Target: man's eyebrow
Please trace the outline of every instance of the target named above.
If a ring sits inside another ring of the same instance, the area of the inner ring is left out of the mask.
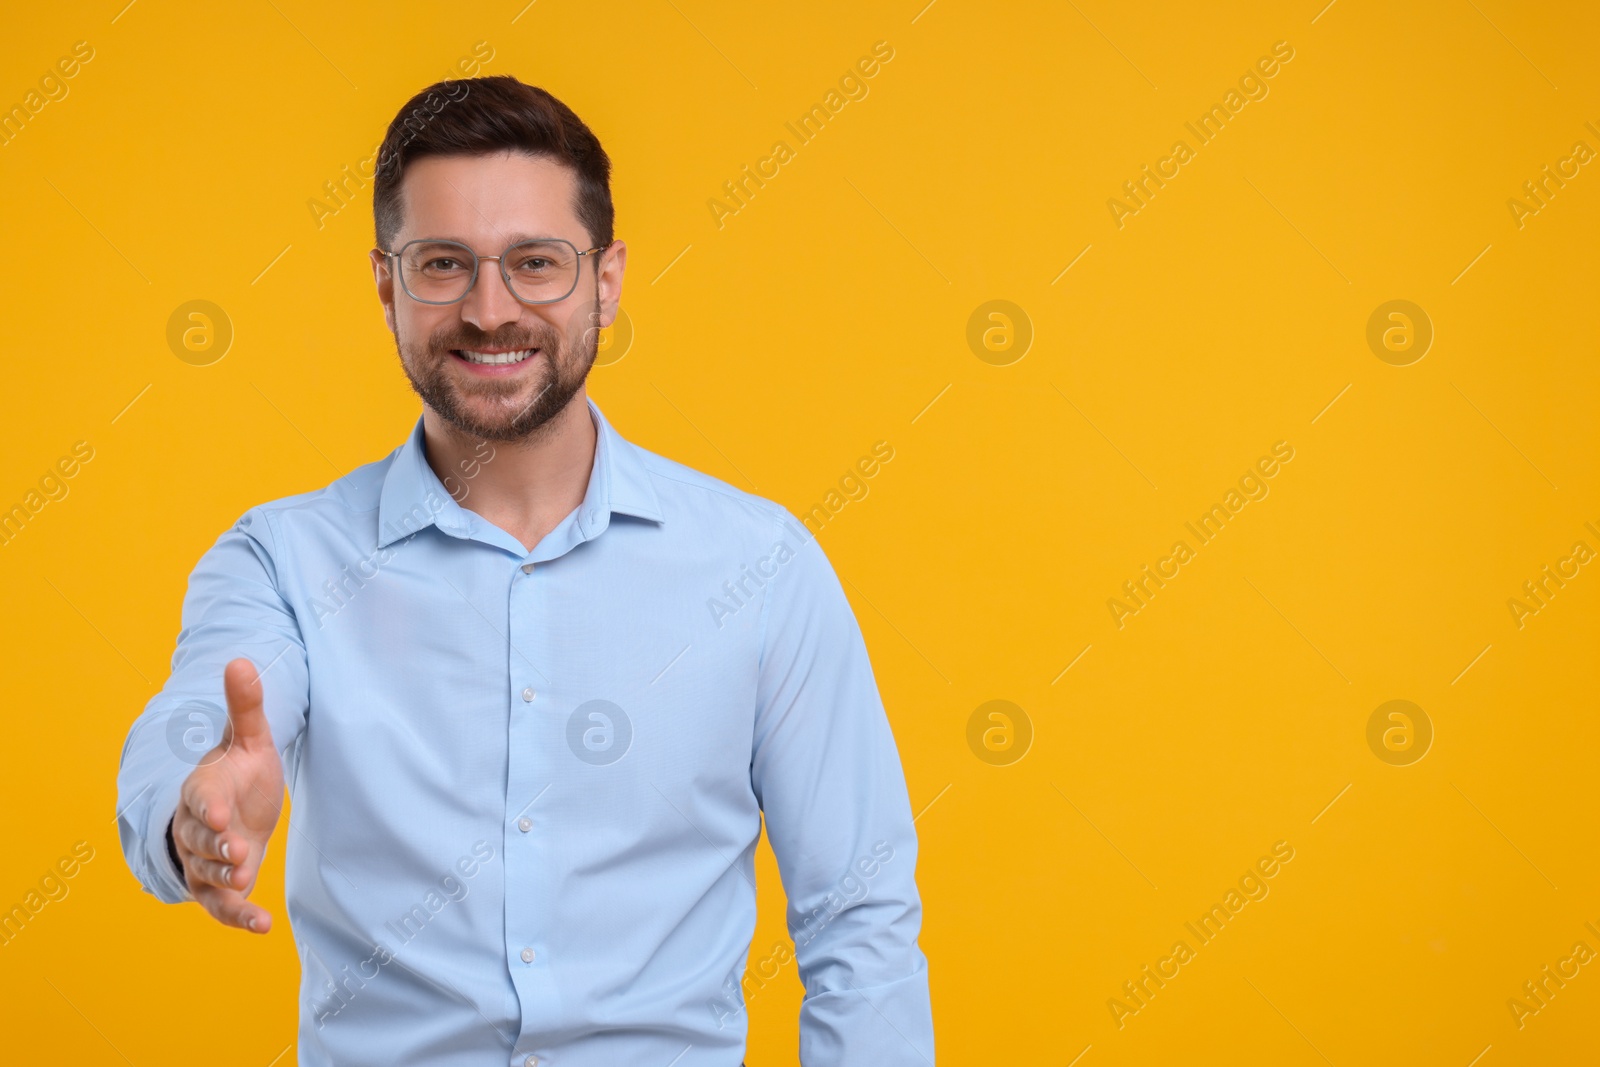
[[[545,233],[539,234],[515,233],[506,239],[508,244],[517,244],[529,241],[560,240],[556,235]],[[432,234],[419,237],[414,240],[441,242],[448,241],[472,247],[472,242],[461,236]]]

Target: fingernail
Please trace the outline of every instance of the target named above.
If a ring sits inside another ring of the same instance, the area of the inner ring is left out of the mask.
[[[252,915],[246,922],[247,927],[253,932],[258,930],[258,918]]]
[[[206,819],[207,805],[202,801],[198,813],[203,821]]]
[[[231,880],[234,869],[233,865],[229,865],[224,868],[221,875],[223,881],[231,886]]]
[[[223,859],[231,859],[230,852],[231,842],[225,842],[220,849],[220,854]]]

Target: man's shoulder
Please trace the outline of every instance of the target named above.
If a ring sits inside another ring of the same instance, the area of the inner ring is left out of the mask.
[[[677,521],[695,530],[748,533],[764,536],[779,525],[799,526],[798,522],[785,506],[756,492],[748,491],[720,478],[637,445],[633,445],[657,495],[669,528]]]
[[[245,530],[264,523],[275,532],[287,521],[304,520],[319,524],[330,523],[338,525],[358,522],[378,509],[387,472],[401,451],[399,446],[384,457],[358,466],[346,474],[319,488],[263,501],[250,507],[240,519],[239,526]]]

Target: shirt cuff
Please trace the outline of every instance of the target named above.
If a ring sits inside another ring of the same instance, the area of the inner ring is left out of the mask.
[[[148,809],[144,845],[144,866],[148,879],[147,888],[159,899],[167,903],[176,903],[194,900],[181,865],[175,853],[175,847],[169,836],[181,795],[182,781],[178,780],[162,787]],[[163,827],[163,831],[155,832],[157,826]]]
[[[173,867],[179,878],[184,878],[184,873],[181,858],[177,852],[173,836],[173,824],[175,820],[175,812],[173,817],[168,820],[165,836],[167,852]]]

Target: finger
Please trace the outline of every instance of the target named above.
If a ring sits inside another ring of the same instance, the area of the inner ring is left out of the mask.
[[[192,853],[207,859],[223,861],[238,866],[244,865],[252,855],[251,841],[230,829],[215,833],[194,818],[175,820],[174,840]]]
[[[185,858],[185,868],[191,884],[191,892],[195,891],[195,883],[205,884],[227,889],[239,888],[237,883],[242,880],[237,878],[235,865],[191,855]]]
[[[270,727],[264,712],[262,684],[258,673],[249,659],[238,658],[229,662],[224,671],[224,686],[227,703],[232,743],[247,748],[271,747]]]
[[[217,851],[217,857],[238,866],[243,866],[250,857],[252,851],[248,840],[230,831],[225,831],[217,835],[218,846]]]
[[[211,830],[193,816],[174,819],[174,840],[194,855],[209,859],[233,860],[231,847],[225,855],[222,846],[224,835]],[[186,811],[182,815],[189,816]]]
[[[181,788],[180,796],[190,815],[211,831],[221,831],[227,827],[232,815],[232,807],[227,783],[214,773],[208,773],[209,767],[188,775]]]
[[[201,886],[195,893],[195,898],[213,918],[225,925],[264,934],[270,930],[272,922],[270,913],[248,901],[240,891],[209,886]]]

